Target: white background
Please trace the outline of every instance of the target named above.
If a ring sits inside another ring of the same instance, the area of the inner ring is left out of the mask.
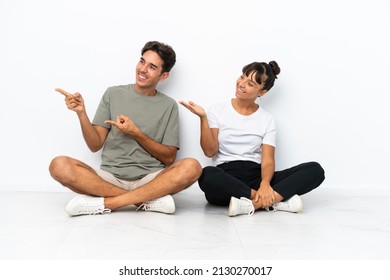
[[[55,155],[69,155],[96,167],[100,164],[100,153],[92,154],[85,145],[75,113],[67,110],[62,95],[54,91],[57,86],[69,91],[82,93],[91,119],[105,90],[108,86],[133,83],[135,75],[134,70],[140,56],[140,51],[146,41],[157,40],[171,44],[177,53],[177,63],[171,73],[171,77],[158,88],[176,100],[193,100],[206,108],[214,102],[234,97],[236,79],[241,73],[242,66],[253,61],[278,61],[282,71],[274,87],[260,102],[264,108],[276,117],[278,129],[277,154],[277,170],[311,160],[319,161],[327,172],[324,186],[342,188],[386,188],[390,151],[388,96],[390,4],[387,0],[352,1],[334,0],[320,1],[298,0],[206,0],[187,1],[177,0],[124,1],[120,0],[100,1],[0,0],[0,131],[1,160],[0,190],[64,191],[49,175],[48,165]],[[199,145],[199,120],[180,105],[181,127],[181,149],[178,157],[196,157],[204,167],[211,162],[203,154]]]

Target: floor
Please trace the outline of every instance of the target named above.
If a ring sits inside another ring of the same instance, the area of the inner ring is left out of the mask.
[[[137,211],[133,206],[105,215],[69,217],[64,211],[64,207],[74,194],[70,192],[0,192],[0,260],[205,260],[390,260],[390,219],[389,190],[340,190],[328,188],[319,189],[303,196],[304,211],[299,214],[259,211],[252,216],[227,217],[227,208],[208,205],[201,193],[187,190],[174,196],[177,211],[174,215]]]

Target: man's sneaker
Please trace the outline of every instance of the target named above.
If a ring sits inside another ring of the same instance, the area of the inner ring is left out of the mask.
[[[229,206],[229,210],[228,215],[231,216],[241,215],[244,214],[249,215],[253,215],[253,214],[255,210],[252,202],[249,198],[242,197],[239,199],[235,197],[231,197],[230,203]]]
[[[175,212],[175,204],[173,199],[171,195],[167,195],[153,200],[147,201],[140,205],[137,209],[138,210],[158,212],[169,214],[171,214]]]
[[[300,197],[301,196],[295,195],[289,199],[285,201],[279,202],[269,207],[265,208],[268,211],[283,211],[297,213],[302,211],[303,209],[303,203]]]
[[[68,203],[66,207],[66,211],[70,216],[85,215],[105,214],[111,212],[111,210],[104,207],[104,198],[102,197],[96,197],[85,195],[80,195],[75,197]]]

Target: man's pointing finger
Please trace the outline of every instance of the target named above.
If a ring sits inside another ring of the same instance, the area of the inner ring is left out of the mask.
[[[59,92],[65,96],[67,96],[71,94],[62,89],[58,88],[56,88],[55,91]]]

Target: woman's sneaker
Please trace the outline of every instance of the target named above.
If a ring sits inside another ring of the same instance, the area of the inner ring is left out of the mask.
[[[231,197],[228,214],[229,216],[233,216],[246,214],[247,215],[253,215],[253,214],[255,210],[252,202],[249,198],[242,197],[239,199],[235,197]]]
[[[80,195],[75,197],[68,203],[66,207],[66,211],[70,216],[85,215],[105,214],[111,212],[111,210],[104,207],[104,198],[102,197],[97,197],[85,195]]]
[[[137,209],[138,210],[148,211],[159,212],[169,214],[171,214],[175,212],[175,204],[173,199],[171,195],[167,195],[153,200],[147,201],[140,205]]]
[[[300,197],[301,196],[295,195],[289,199],[285,201],[280,202],[272,205],[272,206],[265,208],[268,211],[283,211],[295,213],[301,212],[303,209],[303,203]]]

